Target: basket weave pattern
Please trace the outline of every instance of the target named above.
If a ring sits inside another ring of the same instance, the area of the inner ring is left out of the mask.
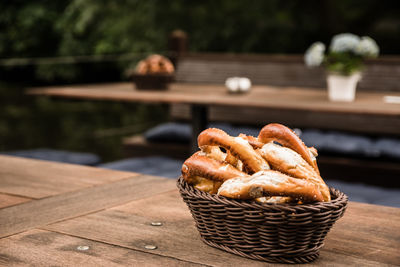
[[[314,261],[319,255],[319,250],[323,245],[324,238],[332,226],[343,214],[347,206],[347,195],[331,187],[332,202],[323,202],[299,205],[291,204],[273,204],[234,200],[200,191],[187,183],[181,176],[177,183],[181,195],[191,212],[202,239],[208,245],[245,257],[253,259],[276,263],[304,263]]]
[[[141,90],[146,90],[150,89],[155,90],[167,90],[168,88],[168,84],[172,82],[174,80],[174,76],[171,74],[136,74],[136,73],[130,75],[132,80],[136,85],[136,89]]]

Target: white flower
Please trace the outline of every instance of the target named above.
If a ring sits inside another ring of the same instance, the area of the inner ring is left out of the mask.
[[[355,52],[356,47],[359,45],[360,39],[358,36],[350,33],[344,33],[336,35],[332,38],[332,40],[330,46],[330,51],[335,52]]]
[[[365,36],[361,38],[361,40],[357,46],[355,50],[355,53],[362,56],[369,57],[377,57],[379,53],[379,48],[376,42],[371,38],[367,36]]]
[[[317,43],[314,43],[309,47],[305,53],[304,59],[307,66],[311,67],[318,66],[323,62],[324,56],[325,46],[324,44],[320,42],[315,42]]]

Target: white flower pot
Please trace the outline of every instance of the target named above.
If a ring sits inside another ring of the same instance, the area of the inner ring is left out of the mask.
[[[328,90],[329,100],[334,101],[341,101],[350,102],[354,101],[355,97],[356,88],[357,84],[361,77],[361,73],[354,73],[354,74],[347,76],[335,74],[328,74],[327,78]]]

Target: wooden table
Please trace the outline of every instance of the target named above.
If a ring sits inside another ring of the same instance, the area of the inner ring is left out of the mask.
[[[265,266],[264,263],[243,258],[205,245],[200,239],[189,211],[181,199],[176,187],[175,180],[133,173],[5,156],[0,156],[0,265],[75,266],[117,266],[121,265],[154,266]],[[319,259],[310,266],[330,265],[335,266],[375,266],[400,264],[400,209],[387,207],[350,202],[344,217],[337,222],[327,237]]]
[[[304,88],[260,86],[253,86],[251,93],[240,95],[227,94],[226,89],[223,85],[189,84],[172,84],[168,91],[142,91],[134,90],[131,83],[115,83],[109,84],[49,87],[28,89],[28,94],[35,95],[43,95],[57,97],[97,100],[106,100],[130,102],[179,104],[191,104],[193,135],[192,141],[193,149],[197,149],[197,135],[206,127],[208,107],[216,106],[243,107],[249,107],[266,109],[266,115],[274,113],[283,116],[295,118],[299,120],[308,116],[312,120],[319,120],[320,124],[329,121],[332,126],[335,122],[335,118],[331,115],[340,114],[350,118],[345,124],[355,124],[356,129],[364,126],[365,130],[395,134],[400,134],[400,105],[384,103],[383,99],[388,93],[357,92],[357,100],[351,103],[335,102],[328,101],[327,90]],[[354,116],[363,116],[364,120],[360,122],[356,120]],[[400,96],[400,93],[389,93],[394,96]]]

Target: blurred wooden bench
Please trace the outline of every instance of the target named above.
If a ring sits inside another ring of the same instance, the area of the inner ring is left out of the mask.
[[[176,81],[180,83],[203,83],[224,84],[226,77],[241,76],[250,78],[253,84],[262,84],[274,86],[282,86],[309,87],[326,90],[325,72],[322,68],[308,69],[304,64],[302,55],[258,55],[240,54],[236,55],[228,54],[187,54],[179,57],[177,65]],[[299,112],[294,117],[292,112],[245,107],[223,107],[219,106],[209,108],[209,120],[229,122],[241,124],[259,125],[264,121],[278,121],[292,127],[342,130],[353,132],[370,133],[374,133],[376,127],[382,127],[383,118],[379,116],[373,116],[366,119],[361,116],[332,115],[322,114],[311,114],[307,112]],[[368,61],[362,80],[359,84],[357,90],[368,91],[392,92],[400,92],[400,57],[382,57],[375,60]],[[173,104],[170,111],[172,120],[190,120],[190,110],[188,105],[180,104]],[[396,134],[385,129],[380,129],[378,134]],[[364,127],[359,127],[367,124],[377,125],[369,131]],[[385,124],[391,123],[388,120]]]

